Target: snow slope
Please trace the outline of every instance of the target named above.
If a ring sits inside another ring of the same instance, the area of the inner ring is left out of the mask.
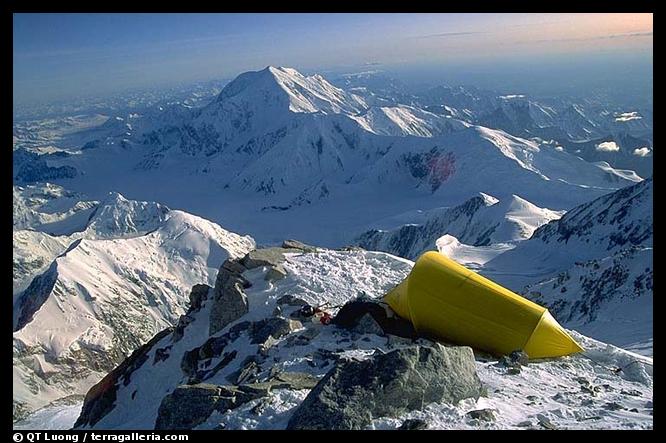
[[[571,209],[561,219],[553,221],[536,230],[530,239],[521,243],[514,249],[487,263],[483,272],[516,289],[522,284],[532,283],[555,274],[572,266],[575,262],[608,257],[621,249],[636,245],[652,247],[653,225],[653,179],[648,179],[633,186],[627,187]],[[518,272],[526,277],[514,279],[512,274]]]
[[[554,277],[526,287],[525,291],[531,299],[549,308],[550,312],[560,321],[568,326],[588,335],[625,348],[636,348],[638,352],[652,356],[653,318],[653,248],[637,246],[632,248],[623,249],[608,257],[578,263]]]
[[[127,200],[119,194],[114,193],[100,205],[83,232],[73,234],[78,238],[69,244],[73,237],[50,237],[57,246],[67,245],[67,249],[51,262],[46,271],[36,277],[18,297],[14,306],[14,399],[33,409],[70,394],[82,393],[108,370],[161,329],[175,322],[185,309],[189,289],[196,283],[212,283],[218,265],[228,257],[241,256],[256,246],[253,239],[232,233],[209,221],[181,211],[171,210],[160,204]],[[33,250],[28,240],[26,249]]]
[[[366,231],[357,238],[357,244],[366,249],[383,251],[411,259],[415,259],[425,251],[436,249],[436,241],[445,234],[456,237],[457,241],[472,246],[488,246],[492,244],[514,242],[529,238],[539,226],[561,217],[564,211],[553,211],[546,208],[540,208],[516,195],[501,201],[489,195],[483,193],[455,207],[431,212],[426,217],[426,221],[418,225],[408,224],[389,231],[375,230]]]
[[[509,375],[484,353],[477,356],[477,371],[488,393],[477,401],[464,401],[459,404],[431,404],[397,419],[377,418],[370,427],[380,429],[398,427],[406,417],[423,418],[432,429],[496,428],[505,429],[540,428],[540,421],[561,428],[641,429],[652,428],[652,360],[571,332],[586,348],[585,354],[532,362],[517,375]],[[286,255],[287,278],[271,283],[264,279],[267,268],[256,268],[242,274],[253,285],[246,290],[250,308],[249,313],[212,336],[217,338],[240,322],[271,317],[279,298],[287,294],[297,294],[310,304],[339,306],[362,291],[373,297],[381,296],[408,273],[413,263],[384,253],[363,251],[335,251],[323,249],[316,253],[294,253]],[[133,429],[154,427],[162,398],[189,379],[180,366],[186,352],[208,341],[208,318],[212,302],[208,297],[184,329],[182,338],[176,339],[169,333],[160,337],[146,353],[145,363],[136,365],[124,375],[124,382],[116,384],[115,405],[95,423],[94,429]],[[385,352],[406,345],[405,340],[394,340],[372,334],[354,334],[349,337],[336,327],[307,323],[293,335],[310,331],[312,338],[296,345],[288,336],[279,340],[259,360],[259,379],[279,369],[322,376],[332,367],[316,356],[329,352],[338,355],[364,359],[377,348]],[[268,400],[255,400],[223,414],[215,412],[196,429],[214,429],[222,425],[226,429],[284,429],[294,409],[307,395],[307,390],[272,390]],[[242,362],[257,352],[258,345],[252,345],[244,333],[213,357],[200,363],[202,368],[213,368],[225,357],[236,351],[226,366],[206,378],[204,383],[230,385],[228,377],[243,366]],[[497,420],[488,424],[464,417],[468,411],[481,408],[494,408]],[[619,366],[623,371],[613,372]]]

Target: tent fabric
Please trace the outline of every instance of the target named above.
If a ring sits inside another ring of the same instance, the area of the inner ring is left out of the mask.
[[[432,251],[421,256],[406,279],[387,294],[384,299],[399,316],[411,321],[417,331],[449,342],[466,345],[498,355],[505,355],[515,350],[523,350],[532,358],[557,357],[584,351],[566,332],[545,308],[468,269],[439,253]]]

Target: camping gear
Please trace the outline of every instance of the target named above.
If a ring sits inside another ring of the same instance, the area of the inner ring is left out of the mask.
[[[572,339],[544,307],[526,299],[490,280],[470,270],[437,252],[430,251],[421,256],[406,279],[385,295],[384,299],[398,315],[410,321],[419,334],[431,336],[452,343],[466,345],[498,355],[505,355],[517,349],[525,351],[531,359],[562,356],[583,351],[582,347]]]

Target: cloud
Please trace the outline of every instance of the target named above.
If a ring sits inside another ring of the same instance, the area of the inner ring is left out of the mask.
[[[653,31],[649,31],[645,32],[638,32],[606,35],[574,38],[557,38],[537,40],[532,40],[521,42],[524,43],[539,43],[562,42],[589,41],[602,40],[624,38],[632,38],[649,37],[653,37]]]
[[[620,150],[620,147],[613,141],[606,141],[608,142],[603,142],[597,145],[596,148],[597,151],[608,152],[616,152]]]
[[[638,148],[633,151],[633,154],[637,156],[644,157],[650,154],[651,150],[647,147],[641,147],[643,148]]]
[[[486,31],[466,31],[462,32],[448,32],[433,34],[419,36],[415,37],[420,39],[431,38],[443,38],[461,36],[469,35],[486,34]]]

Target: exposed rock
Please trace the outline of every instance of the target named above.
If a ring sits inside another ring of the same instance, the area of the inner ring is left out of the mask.
[[[282,317],[274,317],[272,318],[264,319],[254,323],[251,332],[251,343],[256,344],[260,344],[265,342],[270,337],[276,340],[294,331],[302,328],[303,326],[299,321]]]
[[[385,354],[377,353],[366,360],[340,362],[325,375],[296,410],[288,424],[287,429],[364,429],[375,417],[397,416],[412,410],[420,409],[432,402],[456,403],[462,399],[472,397],[477,398],[483,394],[483,387],[477,374],[472,349],[468,347],[445,347],[437,344],[433,347],[417,346],[396,350]]]
[[[521,350],[515,350],[510,353],[508,357],[509,357],[509,360],[513,363],[517,363],[523,366],[527,366],[529,362],[529,358],[528,354]]]
[[[199,311],[204,302],[208,297],[212,290],[210,286],[203,284],[194,285],[190,293],[190,305],[186,314],[181,315],[172,335],[172,340],[174,343],[179,341],[182,337],[186,328],[194,319],[193,314]]]
[[[381,336],[385,335],[383,330],[370,314],[364,314],[353,329],[355,332],[363,334],[373,334]]]
[[[513,351],[508,355],[502,356],[498,362],[498,366],[502,366],[507,368],[507,373],[514,375],[520,373],[522,365],[527,365],[529,361],[528,355],[524,351],[520,350],[515,350],[517,351]]]
[[[603,405],[603,408],[609,410],[614,411],[627,409],[625,407],[620,404],[616,402],[608,402]]]
[[[308,304],[306,301],[300,298],[290,294],[286,294],[277,300],[277,304],[279,305],[298,306],[298,307],[303,306]]]
[[[417,419],[406,419],[398,429],[401,430],[421,430],[426,429],[428,428],[428,424],[423,420]]]
[[[247,313],[249,309],[247,298],[244,289],[249,287],[250,283],[239,273],[246,269],[233,260],[226,260],[223,264],[218,273],[214,290],[213,291],[213,301],[209,321],[209,334],[212,335],[221,330],[229,324]]]
[[[279,265],[273,266],[269,269],[265,276],[265,280],[272,282],[285,278],[287,276],[287,272],[281,264],[277,264]]]
[[[554,430],[558,429],[557,426],[552,423],[547,417],[542,414],[537,414],[536,417],[539,422],[540,425],[546,429],[550,430]]]
[[[155,425],[155,430],[182,430],[191,429],[203,422],[209,417],[216,408],[221,396],[221,391],[219,386],[207,384],[198,384],[196,385],[183,385],[178,387],[170,394],[164,397],[160,405]]]
[[[474,410],[470,411],[466,414],[473,419],[476,419],[484,421],[495,421],[495,415],[492,409],[480,409],[478,410]]]
[[[311,389],[315,387],[319,381],[319,379],[311,374],[298,372],[280,372],[267,382],[271,384],[272,389],[289,389],[296,390]]]
[[[272,267],[280,264],[285,261],[284,253],[293,252],[295,251],[283,248],[271,247],[273,248],[257,249],[252,251],[245,255],[240,263],[248,269],[252,269],[263,266]]]
[[[114,408],[117,394],[118,385],[121,381],[128,385],[132,372],[142,366],[148,358],[147,354],[152,348],[156,344],[173,331],[173,328],[167,328],[157,334],[146,344],[138,348],[126,359],[89,390],[85,397],[83,406],[80,414],[73,427],[93,426]]]
[[[408,338],[416,338],[417,334],[411,323],[397,316],[387,304],[367,297],[360,297],[345,304],[333,319],[332,323],[338,326],[349,329],[355,329],[360,326],[362,332],[378,333],[377,326],[382,332],[378,335],[390,334]],[[366,315],[371,317],[376,325],[372,325],[367,318],[363,319]],[[363,325],[359,324],[363,320]]]
[[[296,249],[300,250],[304,252],[316,252],[317,248],[314,246],[308,245],[299,241],[291,239],[287,239],[282,244],[282,248],[287,249]]]

